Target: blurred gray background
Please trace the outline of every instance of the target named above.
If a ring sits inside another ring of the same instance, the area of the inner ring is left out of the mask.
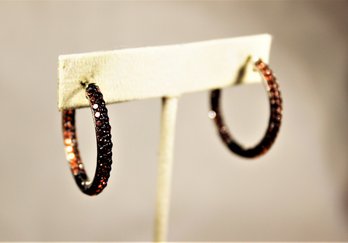
[[[347,163],[348,73],[348,1],[297,1],[163,2],[157,1],[133,2],[38,2],[0,2],[0,101],[1,107],[0,166],[0,240],[13,241],[152,241],[156,188],[156,170],[159,136],[160,99],[138,101],[109,106],[114,142],[114,164],[109,185],[101,195],[92,198],[81,194],[73,180],[65,158],[62,139],[60,114],[57,109],[57,55],[132,47],[172,44],[264,33],[274,35],[270,64],[278,76],[284,97],[284,120],[280,135],[272,150],[265,157],[250,161],[231,154],[220,142],[212,122],[208,118],[208,93],[196,93],[183,96],[180,101],[177,124],[169,235],[170,241],[348,241],[348,217],[345,201],[348,197]],[[262,85],[249,85],[225,90],[223,100],[225,115],[232,132],[242,142],[253,145],[262,135],[268,120],[268,102]],[[81,109],[77,116],[82,155],[89,170],[93,174],[96,153],[92,119],[88,109]]]

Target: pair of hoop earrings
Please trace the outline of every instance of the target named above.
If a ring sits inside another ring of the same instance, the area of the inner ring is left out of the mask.
[[[95,175],[93,180],[89,180],[79,153],[75,122],[75,109],[69,109],[63,110],[62,115],[63,135],[67,159],[69,163],[71,171],[78,186],[82,192],[88,195],[97,195],[106,187],[110,174],[112,162],[112,151],[111,128],[107,110],[103,96],[98,86],[92,83],[88,84],[80,83],[85,87],[86,97],[89,101],[94,120],[97,143],[97,163]],[[222,116],[220,106],[220,100],[221,90],[213,90],[210,97],[211,107],[211,112],[221,138],[225,145],[233,152],[241,156],[249,158],[253,158],[261,155],[268,151],[276,139],[281,124],[282,114],[282,100],[278,85],[271,69],[261,59],[254,63],[256,68],[259,71],[265,82],[270,102],[270,117],[268,127],[264,136],[258,144],[251,148],[244,148],[235,141],[230,134]]]

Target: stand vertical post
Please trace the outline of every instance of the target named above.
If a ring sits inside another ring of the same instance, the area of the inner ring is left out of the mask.
[[[172,175],[173,155],[174,145],[176,116],[178,103],[178,97],[164,97],[162,100],[161,125],[160,137],[159,156],[158,166],[157,185],[157,191],[156,210],[155,223],[154,238],[155,242],[165,242],[167,237],[167,232],[169,216],[170,200],[171,179]]]

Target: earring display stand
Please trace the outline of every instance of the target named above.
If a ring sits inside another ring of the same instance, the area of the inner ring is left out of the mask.
[[[170,195],[177,105],[180,95],[192,92],[207,91],[212,89],[223,88],[238,84],[259,83],[261,79],[257,72],[253,71],[250,64],[250,57],[261,58],[268,64],[271,44],[271,36],[267,34],[175,45],[139,48],[59,56],[58,109],[88,107],[88,101],[85,97],[85,93],[80,81],[96,83],[103,92],[104,101],[108,104],[150,98],[162,98],[162,106],[157,186],[157,192],[154,241],[159,242],[166,242],[169,215]]]

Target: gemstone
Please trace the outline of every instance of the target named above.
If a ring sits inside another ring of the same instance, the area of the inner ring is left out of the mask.
[[[208,112],[208,116],[210,119],[214,119],[216,116],[216,112],[212,110]]]

